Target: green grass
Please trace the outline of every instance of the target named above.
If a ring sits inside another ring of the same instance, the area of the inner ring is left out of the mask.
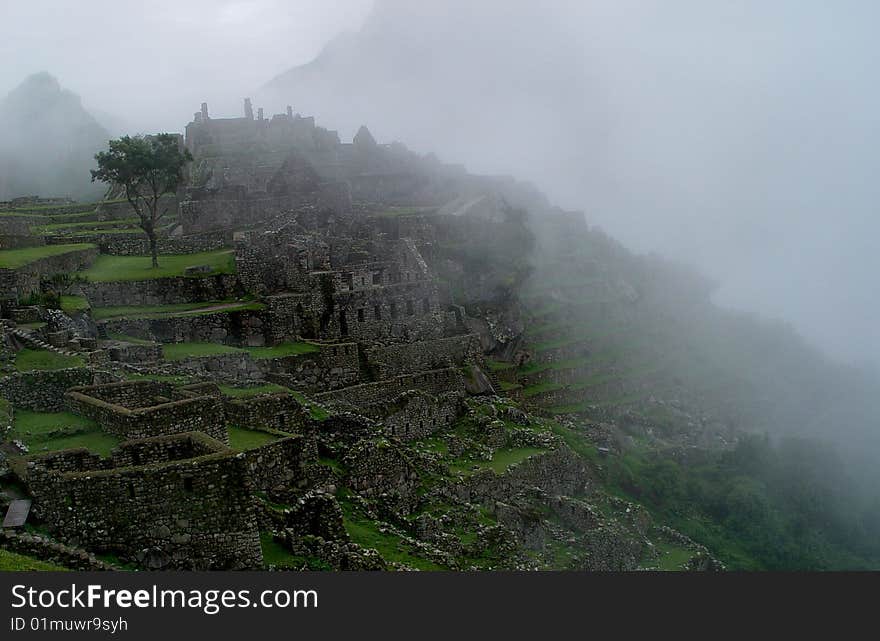
[[[398,562],[425,571],[438,571],[447,569],[437,564],[417,555],[415,550],[407,543],[393,534],[380,532],[375,522],[361,516],[348,501],[341,499],[340,503],[344,514],[344,526],[352,541],[364,547],[376,550],[386,562]]]
[[[514,367],[514,364],[508,362],[498,361],[490,359],[486,359],[486,364],[489,370],[495,372],[511,369]]]
[[[271,347],[250,347],[242,348],[212,343],[197,343],[184,343],[166,344],[163,348],[165,360],[171,361],[182,360],[188,358],[196,358],[238,353],[249,353],[253,358],[260,359],[276,358],[298,354],[311,353],[319,351],[317,346],[307,343],[287,343]]]
[[[44,258],[66,254],[71,252],[95,248],[96,245],[88,243],[81,243],[79,244],[49,245],[0,251],[0,268],[7,268],[11,269],[18,268]]]
[[[75,231],[87,229],[98,230],[101,228],[118,228],[124,225],[137,225],[138,219],[135,218],[103,221],[70,222],[45,224],[31,227],[31,233],[38,235],[55,233],[53,232]]]
[[[274,540],[270,532],[262,532],[260,536],[264,565],[269,566],[274,566],[279,568],[298,569],[306,568],[312,571],[325,571],[332,570],[332,567],[323,560],[313,557],[304,557],[293,554],[282,545]]]
[[[534,385],[523,388],[523,397],[527,398],[548,392],[560,390],[565,388],[566,386],[558,383],[548,382]]]
[[[478,460],[464,461],[460,461],[450,465],[450,472],[466,474],[472,473],[475,466],[480,469],[489,469],[499,475],[503,474],[512,466],[522,462],[531,456],[539,454],[543,454],[546,450],[535,448],[517,448],[496,451],[491,461]]]
[[[20,440],[28,446],[32,455],[45,451],[53,451],[83,447],[99,455],[108,456],[113,448],[118,445],[119,439],[102,431],[96,423],[90,420],[67,412],[57,413],[45,413],[22,410],[15,410],[13,428],[10,433],[10,438]]]
[[[119,306],[96,308],[92,309],[92,315],[95,320],[103,320],[113,318],[143,319],[154,318],[169,318],[184,315],[198,315],[239,311],[265,309],[263,304],[250,301],[243,301],[236,304],[232,301],[220,301],[218,302],[205,302],[144,306]],[[198,310],[206,310],[223,305],[230,305],[214,312],[206,311],[200,314]]]
[[[240,451],[255,449],[261,446],[274,441],[279,440],[280,436],[260,431],[243,428],[231,425],[227,427],[229,435],[230,443],[230,448]]]
[[[80,357],[76,356],[68,356],[45,350],[34,350],[26,348],[19,351],[16,355],[15,362],[15,366],[18,371],[51,370],[56,370],[77,367],[82,367],[84,363]]]
[[[3,549],[0,549],[0,571],[68,571],[67,568],[54,564]]]
[[[309,343],[302,342],[300,343],[284,343],[276,346],[266,347],[249,347],[244,349],[250,353],[253,358],[260,359],[266,359],[311,353],[316,353],[320,351],[319,346]]]
[[[675,545],[670,543],[663,542],[656,545],[657,550],[660,552],[660,558],[656,560],[651,559],[641,564],[641,568],[656,568],[662,571],[680,571],[684,569],[686,565],[694,555],[692,551]]]
[[[82,276],[94,282],[140,281],[166,277],[182,276],[186,268],[192,266],[207,265],[212,268],[211,274],[231,274],[235,272],[234,254],[232,250],[217,250],[217,251],[180,255],[161,255],[158,260],[159,268],[152,268],[150,256],[118,256],[100,255],[90,269],[81,272]]]
[[[82,296],[78,296],[62,295],[60,298],[62,310],[69,315],[89,309],[90,306],[88,300]]]
[[[596,461],[598,457],[598,451],[595,445],[591,443],[587,440],[586,436],[574,430],[562,426],[555,422],[550,423],[552,432],[563,439],[567,446],[580,456],[591,461]]]
[[[311,417],[318,421],[323,421],[330,417],[330,413],[322,406],[310,400],[300,392],[296,391],[290,391],[293,395],[300,403],[302,405],[308,409]]]
[[[235,347],[213,343],[174,343],[163,345],[163,352],[165,360],[170,361],[182,360],[188,358],[196,358],[238,353],[245,351]]]
[[[225,385],[219,386],[224,395],[234,398],[250,398],[261,394],[278,393],[291,393],[291,390],[283,386],[272,383],[253,387],[241,388]]]

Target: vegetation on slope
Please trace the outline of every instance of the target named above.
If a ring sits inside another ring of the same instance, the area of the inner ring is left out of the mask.
[[[87,243],[78,243],[76,244],[50,245],[4,250],[0,251],[0,268],[12,269],[21,267],[39,260],[45,258],[82,250],[95,248],[95,245]]]
[[[235,273],[235,262],[232,250],[219,250],[215,251],[180,255],[162,255],[157,268],[152,268],[150,256],[122,256],[100,255],[90,268],[79,274],[93,282],[108,282],[149,280],[159,278],[183,276],[186,268],[196,266],[209,266],[212,272],[192,277],[202,277],[210,275]]]

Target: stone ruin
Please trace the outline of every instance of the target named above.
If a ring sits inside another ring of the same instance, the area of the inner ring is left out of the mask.
[[[57,371],[17,373],[0,379],[0,393],[18,410],[72,413],[120,441],[107,457],[80,448],[16,457],[10,468],[34,499],[34,512],[60,542],[152,569],[262,568],[261,531],[299,557],[340,569],[388,568],[381,556],[352,542],[343,522],[357,514],[443,567],[465,569],[468,555],[500,554],[512,568],[527,562],[513,553],[517,539],[527,547],[563,537],[557,525],[530,515],[538,495],[577,536],[602,529],[592,512],[565,497],[589,491],[591,474],[566,445],[514,407],[497,414],[504,385],[487,365],[486,353],[517,352],[522,330],[508,302],[510,273],[493,273],[491,263],[467,254],[469,243],[490,244],[523,227],[509,220],[507,203],[550,211],[532,188],[506,178],[470,176],[462,168],[410,152],[402,144],[380,145],[365,126],[348,142],[293,110],[267,117],[246,98],[243,118],[213,118],[204,102],[186,127],[183,143],[193,156],[184,187],[164,198],[178,212],[175,224],[159,242],[160,253],[183,255],[219,250],[231,252],[232,273],[193,263],[179,275],[141,280],[78,283],[74,290],[94,308],[204,306],[193,310],[123,314],[101,318],[87,311],[60,316],[20,302],[55,272],[76,273],[102,255],[124,256],[143,253],[143,240],[123,234],[100,234],[88,248],[1,272],[5,337],[13,350],[29,346],[83,358],[81,366]],[[604,555],[610,568],[631,566],[645,534],[629,532]],[[502,449],[530,454],[500,477],[480,465]],[[166,360],[167,346],[192,343],[224,346],[216,353]],[[441,434],[440,452],[471,461],[471,469],[450,470],[425,446]],[[126,203],[102,203],[93,216],[112,220],[130,215]],[[456,506],[442,522],[427,513],[407,519],[433,503]],[[451,542],[462,528],[476,532],[473,542]],[[560,230],[578,226],[570,215],[559,214]],[[7,230],[14,244],[27,235],[20,226]],[[301,350],[272,352],[292,343]],[[491,399],[473,406],[473,396]]]

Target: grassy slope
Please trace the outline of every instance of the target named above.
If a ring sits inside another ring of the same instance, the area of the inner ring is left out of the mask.
[[[57,413],[45,413],[20,410],[15,411],[13,427],[9,438],[20,440],[30,448],[32,454],[48,451],[53,451],[72,448],[83,447],[106,457],[119,442],[117,438],[102,431],[98,425],[90,420],[67,412]]]
[[[50,245],[7,250],[0,251],[0,268],[17,268],[47,257],[60,255],[76,251],[94,248],[95,244],[85,243],[80,243],[76,244]]]
[[[149,256],[117,256],[103,255],[98,257],[90,269],[81,272],[82,276],[94,282],[136,281],[167,277],[182,276],[187,267],[205,265],[212,267],[212,274],[230,274],[235,272],[234,256],[232,250],[218,250],[218,251],[181,255],[163,255],[159,257],[159,267],[154,269]]]
[[[67,356],[46,350],[34,350],[26,348],[19,351],[16,355],[15,362],[15,366],[18,371],[49,370],[56,370],[83,366],[83,360],[76,356]]]
[[[215,312],[218,313],[253,310],[257,311],[263,309],[265,305],[255,302],[245,301],[231,306],[232,301],[217,301],[215,302],[204,302],[160,305],[142,306],[122,306],[95,308],[92,313],[93,319],[98,320],[113,318],[139,319],[146,318],[168,318],[180,315],[198,315],[200,310],[205,310],[222,305],[231,305]],[[215,313],[209,311],[200,313]]]
[[[0,571],[13,571],[17,572],[32,571],[68,571],[64,567],[3,549],[0,549]]]
[[[227,427],[229,435],[231,448],[237,450],[242,451],[257,448],[268,443],[278,440],[281,437],[268,433],[239,427],[231,425]]]

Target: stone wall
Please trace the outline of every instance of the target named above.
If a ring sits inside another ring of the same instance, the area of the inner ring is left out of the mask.
[[[91,553],[53,541],[44,536],[22,531],[17,532],[10,529],[1,529],[0,534],[0,548],[77,571],[104,571],[117,569],[99,560]]]
[[[401,376],[386,380],[358,385],[314,395],[314,399],[319,403],[347,405],[358,408],[376,404],[399,395],[407,390],[419,390],[433,394],[438,394],[451,391],[464,392],[464,380],[460,372],[454,367]]]
[[[454,366],[460,366],[480,359],[482,354],[479,337],[473,334],[465,335],[420,342],[370,346],[365,349],[368,362],[379,378],[386,378],[404,373],[416,372]]]
[[[209,376],[215,380],[234,383],[238,382],[260,380],[264,378],[267,365],[265,360],[252,358],[249,353],[241,352],[210,356],[189,358],[171,362],[166,366],[170,371],[180,375],[191,376]]]
[[[274,359],[267,362],[269,369],[266,376],[268,380],[299,390],[309,392],[332,390],[357,384],[360,379],[358,345],[353,343],[321,345],[319,353],[309,353]]]
[[[10,401],[15,407],[38,412],[63,412],[66,406],[65,393],[72,387],[100,384],[118,380],[118,376],[106,372],[94,371],[83,368],[71,368],[62,370],[46,371],[17,372],[0,379],[0,396]]]
[[[229,245],[229,240],[226,235],[216,233],[193,236],[177,237],[162,237],[157,240],[157,250],[159,254],[175,255],[196,253],[220,250]],[[145,235],[140,233],[132,234],[98,234],[97,240],[91,241],[99,245],[101,253],[115,255],[141,256],[150,254],[149,242]]]
[[[195,342],[204,342],[219,343],[237,346],[262,346],[273,341],[266,336],[267,324],[264,310],[252,310],[226,311],[220,310],[212,313],[201,313],[162,318],[136,319],[108,319],[98,324],[111,334],[119,334],[162,343]]]
[[[488,470],[474,474],[455,487],[461,499],[472,502],[504,501],[535,486],[552,495],[578,496],[587,493],[592,478],[582,460],[567,447],[561,447],[553,451],[533,456],[510,468],[502,476]]]
[[[63,472],[45,468],[37,456],[28,463],[27,484],[35,499],[35,506],[59,538],[98,551],[112,553],[150,569],[243,569],[261,567],[262,556],[245,455],[234,453],[217,443],[213,453],[194,458],[140,466],[105,469],[82,468]],[[203,438],[197,435],[178,435],[178,439]]]
[[[225,274],[203,277],[168,277],[141,281],[95,282],[82,284],[82,292],[93,307],[154,305],[208,302],[237,298],[243,293],[234,275]]]
[[[14,269],[0,269],[0,297],[18,299],[40,290],[40,279],[58,273],[67,273],[76,271],[90,266],[98,254],[98,248],[86,246],[84,248],[67,252],[63,254],[42,258]]]
[[[408,513],[416,503],[419,484],[418,470],[399,447],[384,439],[363,439],[347,450],[342,462],[348,471],[347,482],[357,493],[369,498],[377,498],[381,495],[388,506],[404,514]]]
[[[293,395],[285,393],[258,395],[250,398],[228,399],[223,403],[227,424],[250,429],[261,429],[266,427],[285,432],[301,432],[309,422],[308,414],[299,402]]]
[[[79,387],[71,389],[65,396],[69,411],[96,421],[108,432],[126,440],[130,440],[195,431],[203,432],[224,443],[228,443],[228,434],[225,427],[224,412],[221,399],[211,396],[205,396],[173,400],[174,396],[165,396],[167,389],[163,384],[149,381],[131,381],[103,386]]]
[[[455,391],[442,393],[436,396],[417,390],[411,390],[393,398],[363,408],[364,413],[384,425],[390,436],[405,441],[418,440],[429,436],[442,428],[451,424],[463,410],[463,394]]]
[[[324,280],[318,279],[309,286],[309,293],[273,296],[265,299],[276,341],[297,335],[311,339],[332,340],[355,340],[370,341],[381,340],[408,341],[427,340],[441,338],[450,321],[440,307],[436,288],[432,281],[417,281],[359,289],[338,291],[333,276],[328,274]]]
[[[276,488],[288,489],[302,485],[307,479],[306,466],[317,461],[318,453],[314,439],[296,435],[284,438],[245,452],[246,465],[251,483],[255,489],[268,492]]]

